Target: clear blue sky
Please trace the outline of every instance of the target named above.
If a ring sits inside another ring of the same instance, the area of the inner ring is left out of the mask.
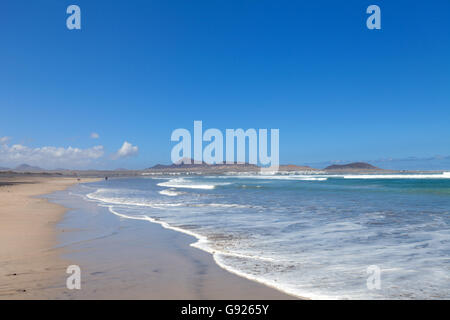
[[[450,156],[450,0],[414,1],[360,1],[200,0],[190,1],[156,0],[152,1],[48,0],[41,1],[5,0],[0,3],[0,137],[6,137],[0,166],[12,166],[14,161],[5,155],[15,143],[33,150],[44,147],[89,149],[95,146],[103,146],[104,155],[90,162],[80,164],[48,162],[48,166],[115,167],[141,168],[170,161],[170,133],[177,128],[192,129],[194,120],[202,120],[205,128],[280,128],[280,162],[285,163],[323,163],[335,160],[371,160],[391,158]],[[71,4],[80,5],[83,29],[70,31],[66,27],[66,7]],[[366,29],[366,9],[371,3],[381,7],[382,30]],[[114,156],[125,140],[139,149],[129,157]],[[98,133],[99,139],[90,138],[92,132]]]

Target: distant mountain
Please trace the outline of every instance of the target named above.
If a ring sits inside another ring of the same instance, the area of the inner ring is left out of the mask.
[[[241,163],[235,162],[231,164],[224,163],[214,164],[209,164],[203,161],[200,163],[195,163],[193,159],[188,159],[184,158],[179,161],[179,162],[168,165],[158,164],[148,169],[159,169],[157,170],[166,169],[180,169],[187,168],[185,169],[194,168],[209,168],[213,167],[232,166],[245,166],[258,167],[256,166],[251,164],[245,163]]]
[[[150,168],[146,169],[146,171],[155,172],[195,172],[208,172],[210,173],[215,172],[219,173],[220,172],[243,171],[255,171],[259,170],[259,167],[255,165],[246,163],[240,163],[236,162],[231,164],[224,163],[214,164],[209,164],[203,161],[200,163],[194,163],[194,159],[183,159],[176,163],[168,165],[158,164]]]
[[[355,163],[351,163],[342,165],[336,165],[338,164],[331,165],[325,168],[325,170],[383,170],[379,168],[372,165],[368,163],[360,162],[353,162]]]
[[[13,169],[16,171],[25,172],[32,172],[41,171],[39,172],[45,171],[45,170],[39,167],[33,166],[31,166],[27,164],[22,164]]]
[[[162,164],[158,164],[148,169],[153,170],[157,170],[176,169],[181,169],[196,168],[207,167],[212,166],[203,162],[202,164],[186,163],[174,164],[166,165]]]
[[[316,171],[318,170],[309,166],[303,166],[288,164],[290,165],[280,165],[279,167],[279,171]]]
[[[0,171],[6,171],[11,170],[9,168],[5,167],[0,167]]]
[[[151,172],[177,172],[181,173],[190,172],[216,173],[235,172],[259,172],[262,168],[253,164],[236,162],[229,164],[226,163],[210,164],[203,162],[195,164],[192,159],[183,159],[176,163],[168,165],[158,164],[150,168],[146,169],[146,171]],[[308,166],[288,165],[279,165],[279,171],[288,171],[292,172],[299,171],[313,171],[318,170]]]

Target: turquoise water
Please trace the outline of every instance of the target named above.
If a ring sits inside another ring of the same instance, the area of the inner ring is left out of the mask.
[[[199,240],[193,245],[211,253],[220,266],[230,271],[298,296],[316,299],[326,298],[347,299],[450,299],[450,174],[437,175],[406,175],[372,176],[350,175],[331,176],[327,175],[294,175],[188,176],[178,177],[119,179],[90,184],[85,193],[88,199],[108,208],[121,219],[138,219],[160,223],[164,226],[194,235]],[[380,289],[368,289],[367,282],[369,265],[380,269]]]

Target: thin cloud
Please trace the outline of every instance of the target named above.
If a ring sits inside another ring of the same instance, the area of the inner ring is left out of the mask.
[[[137,146],[134,146],[130,143],[126,141],[125,141],[122,146],[116,153],[113,157],[114,159],[123,158],[131,156],[134,156],[138,154],[138,150],[139,150]]]
[[[98,133],[94,132],[92,132],[90,136],[92,139],[99,139],[100,137]]]
[[[2,165],[7,165],[12,166],[24,163],[41,167],[48,168],[65,167],[63,168],[83,166],[88,164],[97,159],[101,158],[104,154],[104,147],[100,145],[85,149],[69,147],[66,148],[62,147],[47,146],[34,148],[19,144],[11,145],[4,143],[0,145],[0,160]]]
[[[0,144],[5,144],[9,142],[10,138],[11,137],[4,136],[6,137],[0,137]]]

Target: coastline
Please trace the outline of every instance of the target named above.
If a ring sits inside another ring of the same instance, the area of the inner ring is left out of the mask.
[[[63,189],[78,183],[94,181],[97,179],[86,179],[43,177],[18,176],[0,179],[0,274],[1,278],[0,291],[0,299],[39,299],[56,298],[63,288],[60,281],[65,275],[66,262],[60,258],[60,250],[55,247],[59,230],[55,227],[68,209],[50,202],[40,196]]]
[[[94,181],[98,179],[83,179],[79,181],[75,178],[29,177],[2,179],[0,185],[5,181],[14,184],[0,187],[0,193],[9,194],[2,199],[0,215],[0,238],[1,242],[0,267],[3,280],[0,289],[0,299],[205,299],[297,299],[278,290],[234,274],[220,267],[210,254],[191,246],[195,238],[177,231],[167,230],[157,223],[144,223],[127,219],[120,219],[93,203],[71,197],[61,202],[61,194],[68,195],[67,187]],[[67,265],[78,264],[82,267],[82,290],[68,290],[65,286]],[[104,234],[105,230],[99,228],[98,220],[92,220],[90,216],[94,211],[96,219],[108,219],[106,225],[117,227],[122,231]],[[87,230],[92,233],[87,239],[73,240],[83,234],[81,230]],[[57,191],[58,195],[51,197]],[[61,246],[61,239],[65,239]]]

